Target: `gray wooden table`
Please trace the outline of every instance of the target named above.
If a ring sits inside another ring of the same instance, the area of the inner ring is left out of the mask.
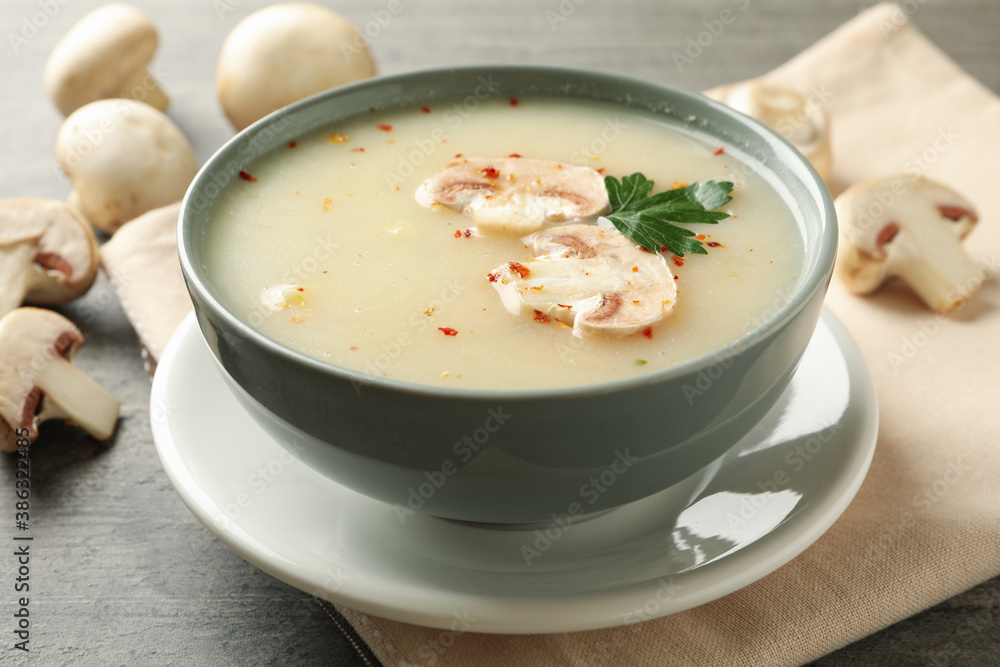
[[[77,358],[80,365],[122,400],[122,419],[114,444],[106,448],[61,425],[43,428],[43,442],[33,449],[30,655],[12,650],[15,564],[5,545],[0,564],[0,662],[7,664],[139,665],[361,664],[361,660],[314,599],[264,574],[222,545],[189,513],[171,487],[154,451],[149,425],[149,381],[140,362],[136,339],[106,282],[102,281],[83,300],[61,310],[82,327],[89,342]],[[576,0],[412,3],[406,0],[389,24],[372,31],[372,48],[383,73],[458,63],[527,62],[595,67],[653,79],[696,90],[760,74],[783,62],[857,13],[864,5],[844,0],[810,3],[781,0],[716,0],[700,3]],[[41,71],[51,47],[74,22],[101,3],[90,0],[4,0],[0,5],[0,196],[66,197],[69,187],[56,168],[52,144],[61,119],[42,90]],[[239,19],[268,2],[257,0],[147,0],[134,2],[152,15],[162,34],[157,77],[173,99],[169,113],[190,137],[200,161],[208,158],[232,133],[215,101],[214,69],[221,42]],[[820,660],[816,665],[1000,665],[1000,579],[995,579]],[[996,0],[908,0],[914,22],[957,62],[995,92],[1000,92],[1000,8]],[[679,70],[671,56],[725,7],[746,8],[693,63]],[[14,509],[14,459],[0,456],[0,508]],[[388,2],[338,1],[335,8],[361,25]],[[14,530],[5,517],[0,534],[7,546]]]

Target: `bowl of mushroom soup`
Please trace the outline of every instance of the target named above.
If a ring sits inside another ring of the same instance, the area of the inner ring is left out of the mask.
[[[801,155],[766,127],[700,95],[618,75],[550,67],[484,66],[415,72],[373,79],[327,91],[279,110],[245,129],[211,158],[193,181],[182,207],[179,240],[181,264],[201,330],[228,384],[252,418],[293,454],[338,483],[409,512],[474,522],[519,523],[604,511],[673,487],[695,490],[721,455],[759,423],[786,387],[815,327],[833,266],[837,234],[833,205],[824,183]]]

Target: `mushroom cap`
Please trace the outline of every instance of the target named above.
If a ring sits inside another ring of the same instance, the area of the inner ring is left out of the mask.
[[[45,88],[58,109],[66,116],[85,104],[96,100],[119,96],[123,88],[139,74],[144,73],[158,46],[158,37],[152,22],[144,13],[132,6],[123,4],[110,4],[101,7],[85,16],[67,32],[54,48],[46,64],[43,75]]]
[[[90,226],[74,208],[61,201],[29,198],[0,200],[0,248],[28,242],[33,246],[33,265],[27,281],[26,301],[41,304],[55,304],[68,302],[81,296],[89,289],[96,277],[99,259],[96,240]]]
[[[331,9],[308,3],[275,4],[250,14],[234,27],[222,46],[217,68],[217,90],[223,110],[235,128],[241,130],[266,115],[295,101],[324,90],[374,76],[376,69],[366,43],[359,39],[359,33],[349,21]]]
[[[132,100],[115,99],[96,101],[81,107],[65,120],[57,136],[56,151],[59,164],[72,181],[78,205],[85,218],[94,226],[113,234],[122,224],[148,211],[180,200],[197,171],[197,163],[190,145],[181,131],[166,115],[147,104]]]
[[[484,234],[502,234],[523,235],[539,230],[544,223],[591,219],[609,210],[608,194],[601,174],[588,167],[565,164],[554,161],[525,158],[462,158],[451,162],[420,185],[415,194],[416,201],[424,207],[445,206],[471,216]]]
[[[763,123],[780,134],[791,143],[809,160],[824,179],[828,179],[831,171],[831,159],[828,112],[822,105],[792,88],[755,79],[750,81],[723,87],[718,92],[719,99],[730,107]]]
[[[70,360],[84,341],[81,331],[69,320],[51,310],[26,307],[14,310],[0,318],[0,347],[3,351],[0,361],[0,451],[10,452],[16,450],[16,436],[13,429],[27,428],[32,441],[38,436],[38,426],[36,411],[41,395],[33,380],[45,367],[51,357],[58,355]]]

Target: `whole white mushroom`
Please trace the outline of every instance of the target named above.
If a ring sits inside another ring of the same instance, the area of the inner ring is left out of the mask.
[[[146,69],[158,46],[158,37],[154,25],[144,13],[132,6],[123,4],[109,4],[95,10],[83,18],[57,43],[46,64],[43,74],[45,88],[58,109],[66,116],[87,103],[106,98],[129,98],[144,101],[160,110],[167,108],[169,100]]]
[[[122,99],[108,99],[87,104],[70,115],[64,122],[57,136],[56,151],[59,164],[72,181],[74,192],[70,198],[94,227],[112,234],[123,224],[146,212],[180,200],[197,171],[197,163],[189,142],[177,126],[163,113],[145,103]]]
[[[366,43],[352,24],[340,14],[321,6],[307,3],[290,3],[273,5],[252,13],[235,26],[223,44],[217,67],[217,90],[223,110],[235,128],[241,130],[266,115],[295,101],[324,90],[374,76],[376,69]]]

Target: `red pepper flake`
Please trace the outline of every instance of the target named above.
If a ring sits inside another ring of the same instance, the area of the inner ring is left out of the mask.
[[[324,274],[328,274],[328,270],[323,270],[322,273]]]
[[[431,110],[427,107],[425,106],[421,108],[421,112],[427,114],[431,113]]]
[[[713,155],[720,155],[724,153],[724,149],[723,147],[719,147],[714,151]]]
[[[698,240],[703,240],[707,238],[708,237],[704,234],[700,234],[694,237]]]
[[[677,275],[675,275],[672,277],[676,280],[680,279],[679,278]]]
[[[390,125],[386,124],[379,124],[375,127],[380,130],[386,132],[390,132],[394,128]]]
[[[602,167],[603,168],[596,169],[597,173],[602,174],[606,171],[606,168]]]
[[[365,152],[365,148],[361,147],[356,147],[358,148],[352,148],[351,150],[354,152]]]
[[[676,266],[680,267],[684,265],[684,258],[676,256],[672,257],[673,262]]]
[[[666,247],[661,245],[660,247],[660,251],[663,252],[667,252],[668,250]]]
[[[491,179],[495,179],[499,177],[499,171],[492,166],[488,166],[480,170],[487,178]]]
[[[462,236],[462,231],[460,230],[456,230],[454,233],[454,237],[457,238],[461,238]]]
[[[471,238],[472,236],[472,231],[471,229],[468,229],[464,230],[463,234],[465,238]]]
[[[464,155],[461,153],[456,153],[455,156],[455,158],[460,158]]]
[[[288,145],[289,148],[293,149],[297,147],[297,141],[293,140]]]
[[[509,158],[519,158],[523,157],[521,155],[516,153],[513,153],[509,155]]]
[[[642,333],[646,338],[651,340],[653,337],[652,327],[648,327],[642,331]]]
[[[358,347],[356,346],[350,346],[349,350],[354,351],[358,350]]]
[[[251,182],[256,182],[258,179],[250,174],[244,170],[239,171],[239,177],[244,180]]]
[[[517,98],[511,96],[510,101],[510,106],[517,106],[519,102]]]
[[[448,327],[441,327],[437,328],[446,336],[457,336],[458,331],[452,328]]]
[[[633,266],[632,269],[633,272],[638,272],[639,270],[638,266]]]
[[[534,310],[535,317],[533,318],[537,321],[541,323],[550,323],[552,318],[548,315],[539,310]]]
[[[710,247],[724,247],[722,243],[711,241],[706,244]]]
[[[296,291],[303,292],[305,291],[303,287],[298,287]]]
[[[526,276],[530,274],[530,270],[523,265],[517,262],[509,262],[508,266],[510,270],[516,272],[521,278],[525,278]]]

